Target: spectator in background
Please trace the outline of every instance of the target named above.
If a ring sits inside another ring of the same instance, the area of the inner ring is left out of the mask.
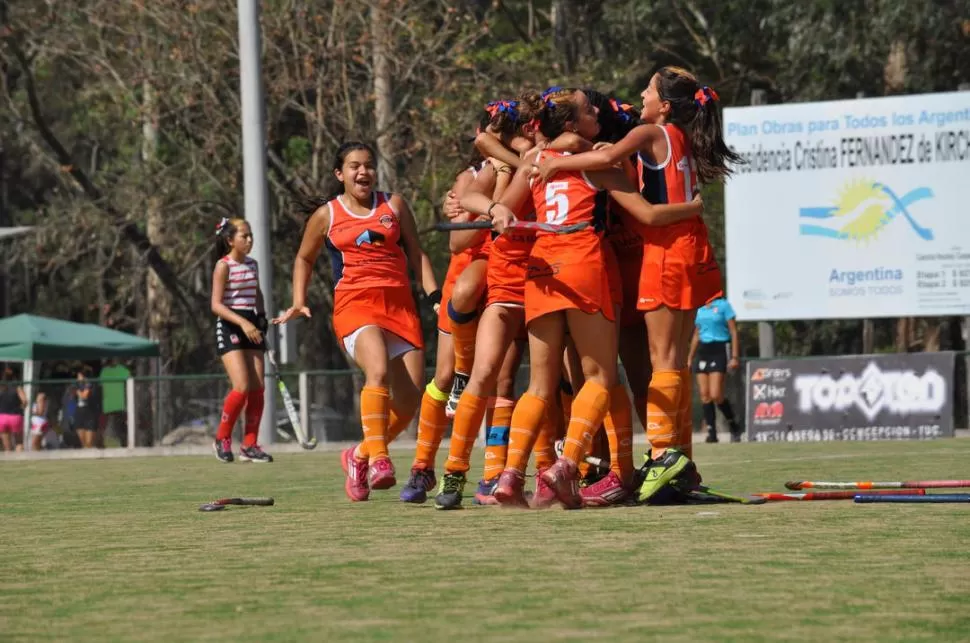
[[[61,435],[62,442],[65,447],[74,448],[80,448],[83,446],[75,429],[75,425],[74,421],[77,411],[78,406],[77,389],[77,380],[67,385],[64,390],[61,401],[61,406],[62,410],[60,419]]]
[[[77,383],[75,388],[77,405],[74,415],[74,427],[80,439],[83,448],[94,448],[97,443],[100,414],[99,398],[96,384],[89,379],[93,371],[89,365],[83,365],[77,374]]]
[[[20,450],[22,446],[23,426],[23,409],[26,403],[26,395],[22,386],[17,385],[18,379],[11,367],[5,367],[0,378],[0,443],[5,451]]]
[[[57,443],[56,434],[51,428],[48,419],[47,410],[48,412],[47,395],[43,392],[38,392],[36,396],[35,401],[31,408],[31,421],[30,425],[31,447],[31,451],[39,451],[45,448],[57,448]]]
[[[703,405],[705,422],[708,428],[707,443],[718,443],[716,428],[716,408],[720,410],[729,424],[732,442],[740,442],[742,431],[729,400],[725,399],[725,376],[727,372],[734,372],[739,366],[739,344],[735,313],[729,302],[721,296],[697,310],[695,321],[695,330],[690,347],[689,360],[697,377],[698,389]]]
[[[130,370],[115,359],[109,359],[101,370],[99,377],[101,382],[102,400],[102,412],[105,418],[104,433],[117,439],[122,447],[127,447],[126,383],[131,374]]]

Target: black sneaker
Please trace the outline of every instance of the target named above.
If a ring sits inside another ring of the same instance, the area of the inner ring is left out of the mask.
[[[715,428],[709,428],[707,436],[705,440],[706,443],[718,443],[719,441],[716,430]]]
[[[213,444],[213,448],[217,458],[222,462],[227,463],[231,463],[235,460],[232,451],[232,444],[230,438],[220,440],[216,440]]]
[[[740,443],[742,438],[743,431],[739,424],[735,421],[730,423],[730,432],[731,436],[730,441],[733,443]]]
[[[438,492],[434,499],[434,505],[436,509],[444,510],[455,509],[460,509],[463,496],[463,490],[466,483],[466,477],[464,473],[446,473],[442,478],[438,490]]]
[[[273,457],[263,451],[261,447],[257,444],[249,447],[242,447],[239,456],[239,460],[245,462],[247,461],[265,463],[273,462]]]

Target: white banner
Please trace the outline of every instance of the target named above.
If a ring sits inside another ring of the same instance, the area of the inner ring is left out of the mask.
[[[724,109],[726,141],[748,161],[737,167],[725,188],[728,297],[740,320],[753,320],[970,315],[970,91],[910,96]]]

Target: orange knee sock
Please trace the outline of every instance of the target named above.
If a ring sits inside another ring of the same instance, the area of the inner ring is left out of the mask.
[[[537,471],[541,471],[553,465],[557,458],[555,450],[555,442],[558,437],[558,426],[561,421],[561,414],[559,408],[553,405],[547,405],[545,415],[541,423],[538,435],[536,439],[533,451],[535,455],[535,467]]]
[[[666,449],[674,446],[677,442],[677,429],[676,425],[682,385],[682,379],[681,372],[677,370],[658,370],[653,373],[648,391],[647,402],[647,438],[651,445],[651,458],[658,458]]]
[[[677,434],[677,445],[685,454],[688,458],[692,458],[693,431],[693,384],[689,369],[681,369],[680,374],[682,382],[681,393],[678,407]]]
[[[364,439],[356,455],[360,457],[365,457],[371,462],[381,457],[388,458],[387,443],[389,393],[387,387],[373,387],[365,386],[362,390],[360,396],[360,412]]]
[[[414,411],[404,411],[394,405],[393,399],[391,400],[389,412],[389,416],[386,443],[389,445],[402,433],[409,427],[414,416]]]
[[[485,414],[488,399],[464,391],[461,396],[454,419],[448,458],[444,469],[450,473],[466,473],[469,469],[469,460]]]
[[[449,302],[448,307],[455,357],[455,371],[470,376],[474,358],[474,347],[478,324],[478,312],[462,313],[455,311]]]
[[[547,414],[548,405],[546,401],[527,392],[521,396],[515,406],[510,422],[509,445],[506,464],[506,470],[511,470],[524,475],[528,464],[529,457],[536,442],[540,428]]]
[[[632,449],[632,411],[629,398],[624,385],[617,385],[611,390],[609,412],[604,419],[610,454],[610,469],[625,483],[631,479],[633,470]]]
[[[513,400],[506,398],[495,398],[491,420],[487,423],[484,471],[483,476],[485,480],[490,480],[500,475],[505,468],[509,444],[510,422],[515,404]]]
[[[448,423],[445,410],[448,394],[440,390],[432,379],[427,386],[422,398],[418,429],[416,453],[412,468],[434,469],[437,452]]]
[[[636,415],[642,428],[646,431],[647,425],[646,417],[647,405],[647,400],[646,391],[634,394],[633,405]]]
[[[606,388],[592,381],[586,381],[573,401],[571,415],[564,446],[563,457],[575,464],[581,463],[588,452],[595,432],[602,422],[609,408],[610,400],[610,393]]]

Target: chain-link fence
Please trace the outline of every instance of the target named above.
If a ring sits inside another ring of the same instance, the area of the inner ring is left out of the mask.
[[[41,448],[81,448],[79,431],[94,427],[98,448],[128,447],[128,436],[134,434],[134,447],[210,445],[221,418],[223,402],[230,383],[224,374],[132,378],[128,383],[91,378],[82,383],[77,380],[42,380],[34,382],[36,395],[42,394],[46,403],[42,413],[50,428]],[[307,433],[321,442],[351,441],[360,437],[359,392],[363,384],[363,374],[356,370],[284,372],[283,379],[306,426]],[[967,401],[967,353],[958,353],[952,388],[954,404],[954,423],[959,429],[970,426]],[[739,418],[744,418],[745,362],[738,371],[725,377],[726,395],[733,405]],[[277,404],[275,443],[294,442],[294,433],[282,404]],[[695,431],[703,430],[703,412],[695,386],[693,411]],[[515,389],[517,396],[528,387],[529,368],[524,365],[517,374]],[[120,409],[115,401],[110,409],[104,406],[105,398],[125,398]],[[1,382],[0,388],[17,389],[24,382]],[[84,404],[80,403],[79,391],[86,386],[91,390]],[[242,438],[242,422],[240,418],[235,429],[234,441]],[[406,435],[414,437],[417,424],[416,417]],[[128,427],[132,419],[135,427],[130,433]],[[620,367],[620,380],[626,381]],[[434,374],[429,369],[427,379]]]

